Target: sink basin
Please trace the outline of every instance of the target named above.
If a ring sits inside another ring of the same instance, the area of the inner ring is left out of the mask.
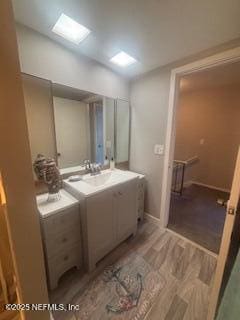
[[[105,172],[107,173],[102,173],[98,175],[89,177],[85,179],[83,179],[83,183],[84,182],[92,186],[97,187],[102,186],[111,181],[112,173],[113,172]]]
[[[102,171],[101,173],[95,176],[92,176],[89,174],[84,175],[81,181],[72,182],[67,179],[63,180],[65,189],[76,198],[79,199],[82,197],[87,197],[106,189],[110,188],[118,184],[120,184],[132,179],[136,179],[138,176],[138,174],[128,171],[124,171],[116,169],[112,170],[107,169]]]

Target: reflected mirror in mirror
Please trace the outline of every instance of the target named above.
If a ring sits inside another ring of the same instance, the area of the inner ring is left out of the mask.
[[[114,99],[102,96],[85,91],[71,88],[57,84],[53,84],[53,98],[56,139],[58,162],[59,168],[69,168],[83,166],[84,160],[88,159],[93,163],[98,163],[102,165],[110,160],[114,155]]]
[[[116,167],[120,169],[127,170],[129,169],[129,151],[130,129],[130,109],[129,102],[124,100],[117,99],[116,101],[115,108],[115,146],[116,144],[115,153],[115,157]]]

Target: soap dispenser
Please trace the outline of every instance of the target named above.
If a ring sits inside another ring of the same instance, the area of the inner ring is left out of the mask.
[[[110,163],[110,169],[113,170],[115,169],[115,162],[112,156]]]
[[[105,156],[104,165],[106,168],[109,164],[109,161],[107,156]]]

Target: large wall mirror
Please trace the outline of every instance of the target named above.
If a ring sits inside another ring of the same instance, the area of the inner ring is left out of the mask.
[[[109,161],[114,158],[116,167],[122,169],[129,169],[130,110],[129,102],[99,95],[94,93],[65,86],[47,80],[23,74],[23,85],[26,108],[30,144],[33,162],[38,153],[55,158],[62,173],[66,173],[83,169],[84,160],[89,160],[93,163],[98,163],[102,165],[108,165]]]
[[[60,168],[67,168],[81,165],[87,159],[94,163],[98,163],[102,165],[108,160],[114,157],[114,99],[98,95],[90,92],[73,89],[57,84],[53,84],[53,100],[57,150],[58,160],[58,164]]]

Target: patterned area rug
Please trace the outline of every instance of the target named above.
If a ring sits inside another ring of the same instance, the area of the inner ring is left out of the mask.
[[[94,280],[89,285],[79,298],[74,299],[74,304],[79,304],[80,310],[75,313],[76,320],[106,320],[110,319],[119,320],[142,320],[148,312],[160,290],[163,286],[164,282],[159,273],[153,270],[151,266],[140,256],[134,253],[126,257],[121,259],[114,265],[108,268]]]

